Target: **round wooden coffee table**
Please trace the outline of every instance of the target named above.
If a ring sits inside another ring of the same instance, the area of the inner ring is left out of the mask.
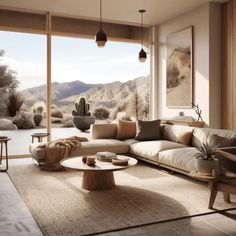
[[[115,182],[113,172],[116,171],[122,170],[130,167],[136,165],[138,161],[136,159],[129,157],[128,165],[124,166],[113,165],[111,162],[106,162],[100,161],[96,159],[96,164],[93,166],[89,166],[86,164],[82,162],[82,156],[78,156],[80,157],[72,157],[63,159],[60,163],[64,167],[84,172],[83,173],[82,188],[92,191],[95,190],[104,190],[113,188],[115,186]],[[117,155],[118,157],[123,155]],[[124,156],[122,157],[126,157],[128,156]]]

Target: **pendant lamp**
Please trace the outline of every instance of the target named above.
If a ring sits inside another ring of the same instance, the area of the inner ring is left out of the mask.
[[[100,26],[99,30],[96,35],[96,42],[98,47],[104,47],[106,42],[107,42],[107,36],[105,32],[103,31],[102,26],[102,0],[100,0]]]
[[[143,48],[143,13],[147,12],[146,11],[142,9],[138,11],[140,12],[138,13],[141,13],[141,49],[139,53],[139,61],[142,63],[146,61],[147,57],[147,55]]]

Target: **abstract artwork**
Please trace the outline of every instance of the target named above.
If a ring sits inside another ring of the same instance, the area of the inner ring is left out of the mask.
[[[171,34],[167,36],[167,56],[166,71],[167,75],[166,90],[166,103],[167,107],[178,108],[178,107],[187,108],[192,108],[193,88],[193,59],[192,61],[193,55],[192,45],[193,35],[193,27],[189,27],[185,29]]]

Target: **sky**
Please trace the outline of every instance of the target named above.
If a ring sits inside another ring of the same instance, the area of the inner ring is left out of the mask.
[[[107,42],[104,48],[98,48],[93,40],[53,36],[52,41],[52,82],[67,82],[77,80],[92,84],[97,83],[109,83],[115,81],[120,81],[122,82],[136,78],[140,76],[147,76],[149,73],[149,59],[144,63],[139,63],[138,58],[138,54],[141,45],[137,44],[114,42]],[[46,83],[46,35],[41,35],[0,31],[0,49],[4,49],[6,52],[0,63],[9,65],[9,68],[17,71],[17,77],[20,82],[19,90],[21,90],[41,85]]]

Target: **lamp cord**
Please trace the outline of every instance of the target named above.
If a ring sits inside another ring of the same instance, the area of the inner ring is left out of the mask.
[[[100,29],[102,29],[102,0],[100,0]]]
[[[143,13],[141,13],[141,43],[143,49]]]

